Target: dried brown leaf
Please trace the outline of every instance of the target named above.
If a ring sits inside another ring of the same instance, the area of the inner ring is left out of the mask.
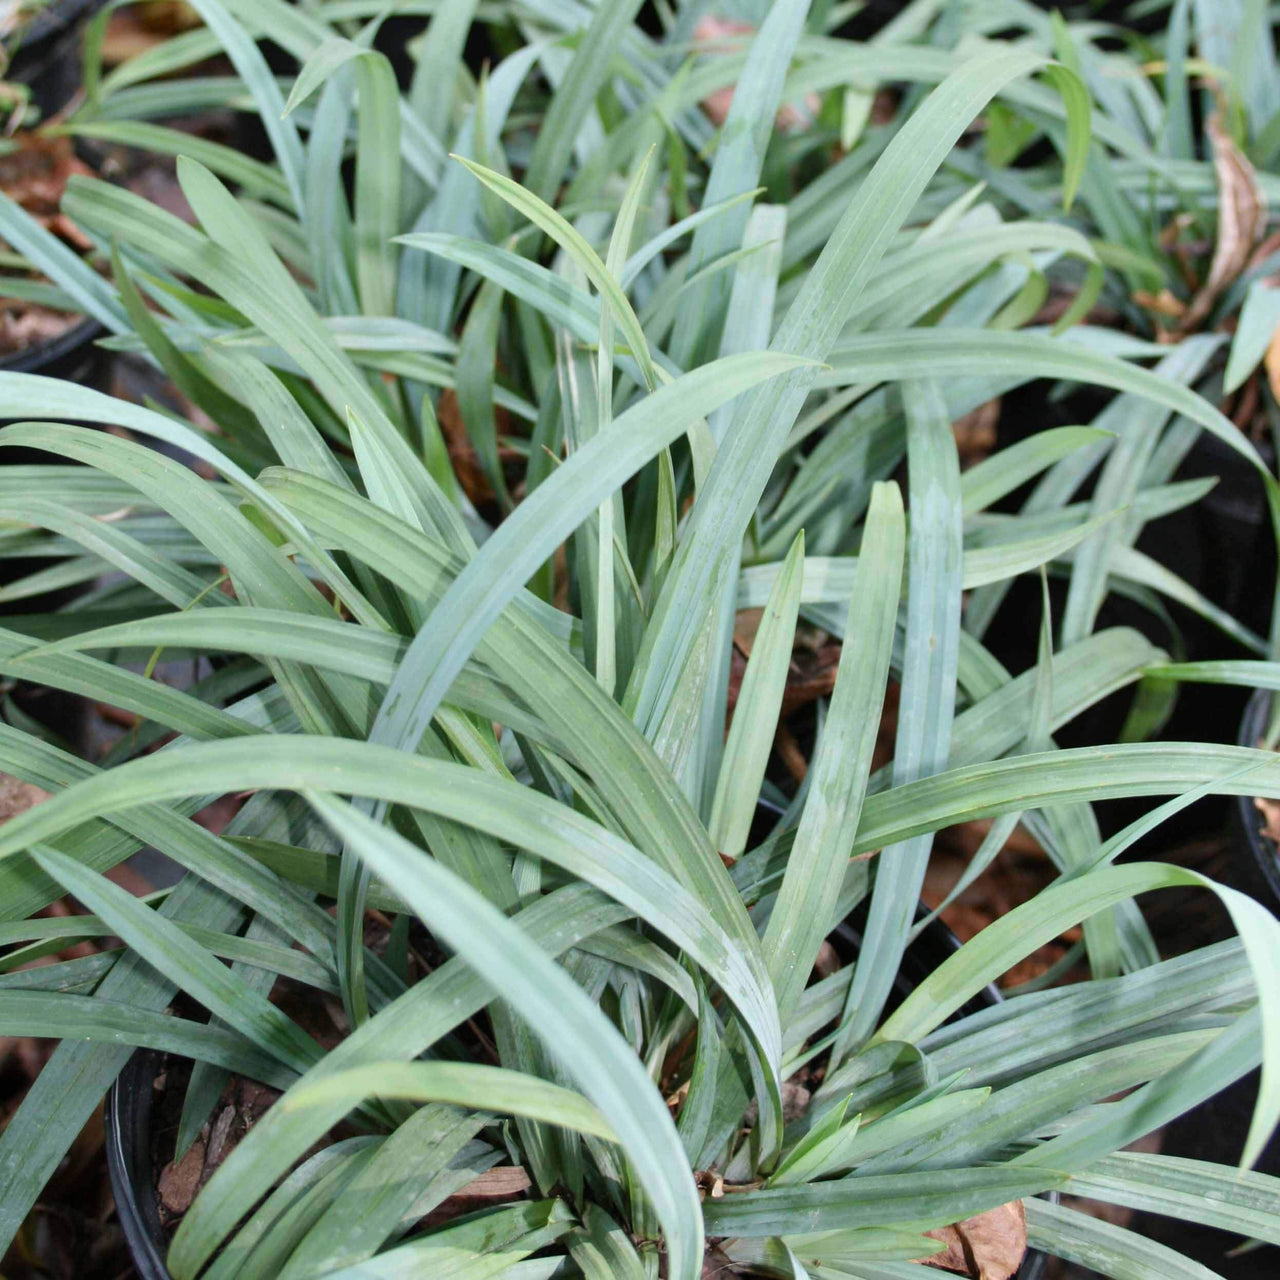
[[[1208,315],[1217,298],[1244,270],[1266,221],[1266,203],[1252,165],[1239,150],[1216,112],[1205,125],[1212,144],[1219,199],[1217,236],[1208,276],[1186,312],[1181,327],[1183,334],[1195,330]]]
[[[457,1193],[460,1197],[490,1201],[500,1201],[518,1198],[532,1187],[531,1178],[522,1166],[501,1166],[487,1170]]]
[[[925,1260],[926,1266],[966,1276],[973,1280],[1009,1280],[1021,1265],[1027,1246],[1025,1210],[1019,1199],[956,1224],[926,1232],[944,1246],[943,1251]]]

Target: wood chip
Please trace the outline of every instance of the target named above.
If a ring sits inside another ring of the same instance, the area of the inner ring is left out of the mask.
[[[50,793],[6,773],[0,773],[0,824],[26,811],[35,805],[49,798]]]
[[[1156,295],[1144,290],[1134,291],[1133,299],[1135,303],[1154,315],[1168,319],[1179,319],[1186,315],[1187,306],[1167,288],[1163,288]]]
[[[792,1081],[786,1081],[781,1088],[783,1121],[789,1122],[799,1119],[807,1112],[811,1097],[810,1091],[803,1086]]]
[[[829,941],[824,940],[819,949],[814,965],[814,971],[820,980],[835,974],[843,965],[838,953]]]
[[[703,52],[710,54],[730,54],[741,51],[745,46],[744,38],[753,35],[755,28],[752,23],[712,16],[702,16],[693,29],[693,39],[704,44]],[[782,132],[791,132],[811,125],[821,107],[821,98],[811,91],[798,103],[783,102],[775,115],[775,127]],[[725,125],[734,97],[734,86],[728,85],[713,92],[701,102],[702,108],[717,127]]]
[[[775,735],[774,746],[779,758],[797,785],[802,783],[807,772],[808,763],[796,739],[785,726],[779,725]]]
[[[972,1280],[1009,1280],[1017,1271],[1026,1252],[1027,1243],[1024,1205],[1019,1199],[950,1226],[925,1232],[945,1246],[942,1252],[924,1260],[924,1265],[968,1277]]]
[[[1263,797],[1254,797],[1254,804],[1263,816],[1262,834],[1274,842],[1280,845],[1280,801],[1273,800]]]
[[[205,1139],[201,1137],[196,1139],[179,1162],[171,1161],[161,1172],[158,1182],[158,1191],[163,1208],[172,1213],[178,1214],[185,1213],[193,1201],[200,1185],[204,1167],[206,1147]]]
[[[1278,326],[1270,341],[1264,356],[1264,364],[1269,386],[1274,396],[1280,399],[1280,326]]]
[[[227,1153],[227,1147],[232,1125],[236,1116],[235,1106],[228,1105],[222,1110],[213,1126],[208,1143],[206,1164],[211,1170],[221,1163]]]
[[[956,420],[952,428],[956,441],[961,467],[964,471],[988,457],[997,445],[997,431],[1001,410],[1001,400],[997,398],[986,402]]]

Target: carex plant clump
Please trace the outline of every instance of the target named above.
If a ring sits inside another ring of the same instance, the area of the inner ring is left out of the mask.
[[[1249,1171],[1280,1115],[1277,923],[1252,901],[1159,858],[1119,859],[1165,818],[1208,792],[1280,796],[1280,762],[1265,750],[1149,740],[1060,750],[1059,729],[1168,660],[1142,633],[1096,624],[1107,593],[1187,595],[1178,573],[1133,549],[1142,525],[1195,496],[1135,449],[1208,432],[1276,490],[1253,444],[1194,386],[1209,357],[1198,331],[1174,343],[1095,324],[1094,306],[1133,260],[1094,225],[1100,166],[1165,162],[1133,146],[1064,45],[956,26],[962,7],[914,2],[868,43],[839,36],[848,6],[780,0],[729,21],[690,5],[513,0],[396,6],[430,22],[406,48],[373,0],[191,0],[204,24],[102,73],[90,33],[85,100],[62,126],[75,136],[174,154],[191,222],[108,182],[73,177],[62,208],[96,245],[96,262],[68,256],[13,203],[0,204],[0,235],[126,351],[164,370],[191,417],[46,379],[0,373],[0,446],[44,449],[48,464],[0,469],[4,536],[68,563],[88,588],[60,611],[6,617],[0,670],[117,707],[138,719],[104,759],[80,760],[26,724],[0,724],[0,768],[52,794],[0,829],[0,1030],[62,1041],[0,1137],[0,1234],[8,1241],[136,1046],[190,1062],[171,1157],[180,1162],[204,1134],[230,1079],[257,1082],[273,1097],[175,1220],[165,1263],[172,1276],[853,1277],[926,1277],[925,1259],[976,1276],[1012,1275],[1029,1246],[1125,1278],[1207,1274],[1135,1232],[1060,1203],[1054,1191],[1198,1221],[1235,1235],[1280,1243],[1280,1182]],[[1053,880],[902,991],[897,986],[935,831],[990,818],[975,877],[1020,824],[1052,860]],[[1040,430],[962,472],[953,424],[1016,387],[1044,377],[1118,392],[1109,422]],[[1120,1151],[1261,1064],[1262,1086],[1240,1169]],[[1004,584],[1042,570],[1070,580],[1067,617],[1044,608],[1036,663],[1010,672],[983,642]],[[1221,897],[1239,937],[1162,960],[1135,898],[1177,886]],[[817,636],[838,652],[788,771],[779,764],[794,656]],[[157,122],[216,105],[256,115],[270,144],[262,159]],[[1019,170],[992,165],[974,125],[1051,145],[1055,178],[1018,206]],[[1075,960],[976,1012],[970,1001],[1029,954],[1083,924]],[[175,888],[137,899],[104,874],[147,846],[182,867]],[[1164,797],[1146,816],[1104,840],[1094,800]],[[156,651],[212,658],[187,689],[149,678]],[[116,938],[114,949],[28,968],[72,938]],[[890,681],[898,691],[890,760],[875,755]],[[242,800],[218,832],[190,817],[225,796]],[[858,907],[859,944],[836,954],[825,940]],[[1050,496],[1019,511],[992,509],[1033,480]],[[1100,463],[1107,480],[1083,503],[1074,490]],[[69,894],[86,914],[41,914]],[[173,78],[220,53],[222,70]]]

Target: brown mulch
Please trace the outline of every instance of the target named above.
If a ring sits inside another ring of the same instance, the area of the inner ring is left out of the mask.
[[[0,189],[42,225],[78,253],[86,253],[93,245],[83,233],[58,207],[68,179],[74,174],[88,174],[92,171],[76,156],[70,138],[22,132],[12,137],[13,149],[0,156]],[[22,300],[3,298],[3,284],[0,280],[0,355],[9,354],[56,338],[80,322],[81,317]]]

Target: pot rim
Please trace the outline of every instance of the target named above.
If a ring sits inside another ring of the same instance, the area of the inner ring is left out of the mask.
[[[1274,913],[1280,913],[1280,848],[1263,833],[1263,818],[1251,795],[1235,796],[1236,814],[1243,833],[1249,859],[1258,872],[1251,879],[1265,888],[1268,900],[1264,904]],[[1241,721],[1238,743],[1243,746],[1255,746],[1263,734],[1273,692],[1259,688],[1254,692],[1247,705]]]

